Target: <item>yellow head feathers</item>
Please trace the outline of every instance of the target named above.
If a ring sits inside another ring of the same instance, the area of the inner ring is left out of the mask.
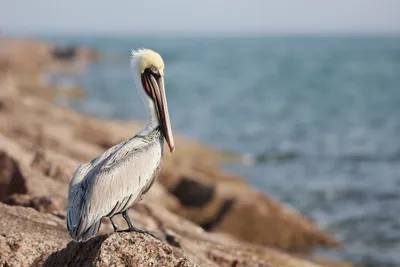
[[[164,65],[164,63],[162,57],[156,52],[150,49],[138,49],[140,50],[136,50],[132,51],[132,56],[136,58],[137,58],[138,68],[140,72],[141,73],[142,73],[148,68],[154,67],[158,69],[160,73],[163,73]]]

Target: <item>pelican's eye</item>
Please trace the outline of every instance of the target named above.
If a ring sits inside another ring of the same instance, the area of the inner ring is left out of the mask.
[[[155,67],[149,67],[144,70],[144,72],[141,77],[142,80],[142,84],[148,96],[149,96],[154,99],[155,92],[159,92],[158,91],[161,76],[158,69]]]
[[[156,77],[156,80],[162,76],[160,74],[158,68],[157,68],[153,66],[150,68],[149,69],[149,70],[151,74],[155,79]]]

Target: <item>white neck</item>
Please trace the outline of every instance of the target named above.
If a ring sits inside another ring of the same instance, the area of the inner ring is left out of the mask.
[[[140,72],[138,68],[138,64],[137,59],[133,56],[131,63],[135,84],[143,103],[147,108],[148,119],[145,126],[140,132],[140,133],[145,135],[146,134],[150,132],[156,128],[160,125],[154,104],[154,103],[150,97],[146,94],[142,84]]]
[[[147,130],[151,131],[156,128],[160,125],[156,111],[154,105],[153,101],[146,95],[144,96],[148,98],[147,99],[148,114],[150,114],[145,126],[144,129],[149,129]]]

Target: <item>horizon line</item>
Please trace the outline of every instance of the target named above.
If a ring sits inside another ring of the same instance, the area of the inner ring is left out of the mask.
[[[308,37],[346,37],[357,36],[361,37],[365,36],[390,37],[400,37],[400,31],[352,31],[348,30],[344,31],[269,31],[207,31],[203,30],[189,31],[146,31],[98,31],[76,30],[26,30],[28,31],[20,30],[9,30],[5,31],[0,29],[0,37],[5,37],[9,36],[14,37],[44,36],[48,35],[52,36],[63,35],[65,36],[82,35],[104,37],[117,37],[121,36],[134,35],[148,37],[229,37]]]

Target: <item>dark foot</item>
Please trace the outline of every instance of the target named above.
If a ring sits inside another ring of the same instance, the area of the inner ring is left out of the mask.
[[[160,240],[160,238],[159,238],[149,231],[139,228],[135,227],[131,227],[133,228],[129,228],[124,230],[119,230],[116,232],[135,232],[143,234],[146,234],[152,236],[152,237],[157,239]]]
[[[115,233],[116,231],[117,233],[118,229],[116,225],[113,221],[112,218],[114,217],[111,217],[109,218],[113,227]]]
[[[122,213],[123,218],[124,218],[128,225],[128,229],[119,231],[117,232],[135,232],[149,235],[159,240],[161,240],[152,233],[146,230],[139,228],[135,227],[131,222],[126,210]]]

